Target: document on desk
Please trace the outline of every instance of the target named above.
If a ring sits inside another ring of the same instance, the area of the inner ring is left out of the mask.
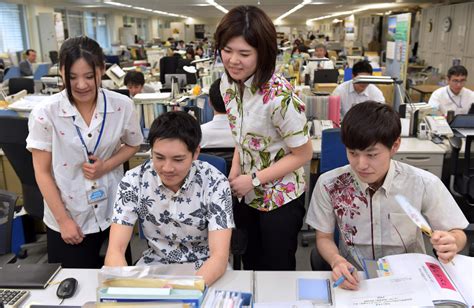
[[[413,306],[434,307],[430,294],[426,289],[425,283],[421,280],[408,276],[404,277],[398,276],[385,277],[363,280],[359,284],[359,288],[357,291],[345,290],[339,287],[335,289],[335,303],[336,307],[368,307]]]
[[[253,307],[256,308],[313,308],[315,307],[311,301],[295,301],[293,302],[280,302],[260,303],[254,303]]]

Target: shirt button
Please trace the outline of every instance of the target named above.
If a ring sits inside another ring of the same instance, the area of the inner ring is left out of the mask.
[[[92,136],[91,132],[90,134],[89,132],[88,137],[91,138]]]
[[[99,206],[96,204],[95,203],[94,208],[97,208]]]

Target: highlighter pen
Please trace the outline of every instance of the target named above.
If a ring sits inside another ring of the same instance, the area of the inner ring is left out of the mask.
[[[345,281],[346,277],[344,275],[340,276],[335,282],[334,281],[333,288],[337,288],[338,287]],[[350,273],[352,274],[354,272],[355,268],[353,266],[350,270],[349,268]]]

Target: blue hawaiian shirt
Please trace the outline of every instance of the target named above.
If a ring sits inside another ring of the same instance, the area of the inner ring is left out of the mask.
[[[152,162],[150,160],[126,173],[119,186],[114,207],[113,222],[122,225],[133,226],[138,218],[144,234],[148,241],[149,249],[143,253],[143,257],[139,260],[138,265],[159,263],[165,264],[194,262],[197,270],[209,257],[208,231],[234,228],[231,193],[228,180],[224,175],[208,163],[200,161],[194,161],[182,187],[175,193],[163,185],[159,176],[153,168]]]

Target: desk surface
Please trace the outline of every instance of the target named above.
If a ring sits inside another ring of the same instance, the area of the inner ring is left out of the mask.
[[[446,147],[438,145],[429,140],[422,140],[412,137],[408,137],[406,138],[402,138],[400,148],[397,153],[400,154],[446,154]],[[321,139],[312,139],[313,153],[313,157],[318,157],[321,152]]]
[[[422,84],[420,85],[411,86],[410,88],[414,90],[423,94],[430,94],[434,92],[436,90],[442,86],[436,85],[426,84]]]
[[[31,293],[27,300],[23,303],[22,307],[28,307],[32,304],[42,304],[59,305],[61,300],[57,298],[56,293],[59,282],[66,278],[73,277],[78,280],[78,287],[75,295],[69,299],[65,299],[62,305],[67,306],[75,305],[80,306],[88,302],[96,302],[98,282],[98,269],[62,269],[53,280],[53,283],[43,290],[30,290]],[[230,290],[246,292],[253,292],[253,271],[228,271],[218,280],[212,286],[220,290]]]

